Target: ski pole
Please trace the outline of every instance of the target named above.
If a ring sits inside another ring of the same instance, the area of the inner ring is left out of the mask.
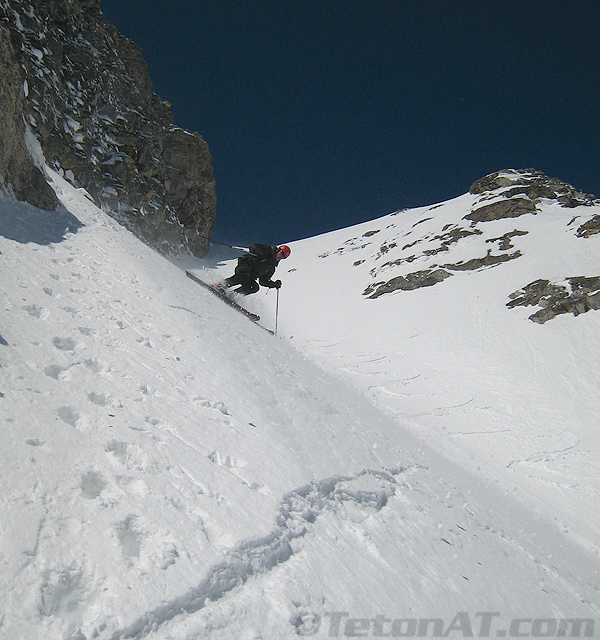
[[[275,336],[277,336],[278,324],[279,303],[279,295],[280,291],[278,287],[277,291],[276,304],[276,310],[275,329]]]
[[[210,238],[210,243],[228,247],[232,249],[248,252],[250,250],[247,248],[229,244],[211,239]]]

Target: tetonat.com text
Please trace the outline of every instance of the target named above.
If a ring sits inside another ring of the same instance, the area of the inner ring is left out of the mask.
[[[465,612],[458,612],[453,619],[433,618],[394,618],[379,614],[372,618],[354,617],[349,612],[329,612],[322,615],[311,613],[304,613],[296,622],[298,636],[366,638],[437,638],[441,637],[454,638],[594,638],[595,620],[586,618],[552,618],[528,616],[503,620],[500,612],[479,612],[472,614]]]

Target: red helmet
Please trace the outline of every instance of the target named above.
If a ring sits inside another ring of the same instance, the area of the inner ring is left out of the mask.
[[[288,258],[291,253],[291,249],[287,245],[283,245],[279,247],[279,252],[280,250],[284,258]]]

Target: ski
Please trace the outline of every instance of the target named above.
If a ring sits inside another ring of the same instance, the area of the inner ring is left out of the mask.
[[[225,290],[217,285],[212,285],[207,283],[200,279],[197,275],[186,269],[186,275],[197,283],[215,294],[224,302],[229,306],[235,309],[254,322],[260,327],[272,335],[276,333],[259,324],[260,316],[249,311],[230,298],[227,294]]]

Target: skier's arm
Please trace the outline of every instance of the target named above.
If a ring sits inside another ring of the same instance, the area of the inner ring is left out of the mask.
[[[270,278],[267,278],[264,276],[258,279],[261,286],[269,288],[275,288],[279,289],[282,285],[281,280],[278,280],[274,281]]]

